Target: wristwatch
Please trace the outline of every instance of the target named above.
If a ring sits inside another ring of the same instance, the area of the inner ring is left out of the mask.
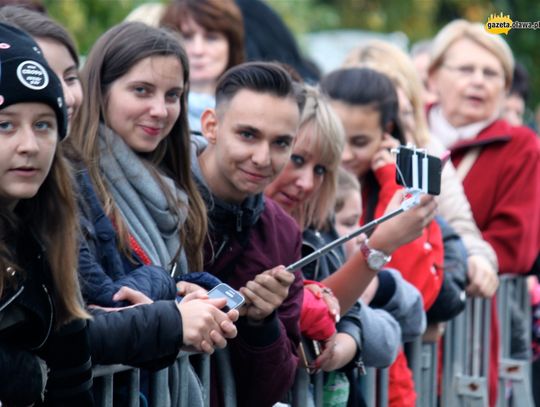
[[[368,267],[374,271],[379,271],[391,260],[391,256],[386,254],[383,252],[369,247],[369,240],[367,239],[361,244],[360,249],[366,260]]]

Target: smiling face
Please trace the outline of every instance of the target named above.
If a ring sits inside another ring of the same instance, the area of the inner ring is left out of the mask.
[[[380,113],[376,110],[369,106],[362,106],[352,105],[338,101],[331,101],[332,107],[339,117],[345,130],[346,138],[345,146],[342,157],[342,165],[357,177],[362,178],[367,174],[371,167],[371,161],[376,152],[378,151],[383,140],[384,133],[380,123]]]
[[[51,167],[56,149],[58,138],[58,132],[56,116],[53,110],[47,105],[39,103],[21,103],[12,105],[0,110],[0,203],[4,206],[13,209],[19,200],[30,198],[37,194]]]
[[[472,41],[464,38],[457,41],[449,47],[444,56],[443,62],[439,68],[433,72],[430,78],[430,82],[436,93],[445,118],[455,127],[462,126],[486,120],[500,111],[505,94],[505,83],[503,66],[497,57],[487,49]]]
[[[259,93],[244,89],[238,92],[232,99],[218,107],[218,112],[208,108],[202,115],[202,129],[210,144],[200,157],[201,165],[206,180],[214,194],[224,200],[231,202],[240,202],[249,196],[261,193],[278,175],[289,160],[292,146],[299,122],[299,111],[295,100],[290,97],[283,98],[267,93]]]
[[[36,41],[43,52],[44,56],[52,70],[58,77],[62,85],[68,116],[68,121],[71,122],[72,117],[76,114],[82,103],[83,99],[83,93],[81,84],[79,78],[78,66],[65,46],[55,40],[44,38],[36,38]]]
[[[216,82],[219,77],[225,70],[228,64],[229,54],[229,44],[227,38],[223,33],[216,31],[209,31],[195,21],[192,17],[187,17],[182,25],[182,35],[184,39],[184,45],[188,56],[190,67],[190,82],[192,90],[203,93],[212,93]]]
[[[291,214],[303,204],[313,197],[320,188],[322,186],[327,169],[313,143],[308,142],[310,134],[312,131],[312,124],[308,123],[299,130],[290,160],[281,173],[265,190],[265,194],[279,203],[281,207]]]
[[[138,153],[149,153],[154,151],[162,140],[167,137],[178,118],[180,114],[180,101],[183,90],[183,84],[184,80],[180,61],[175,56],[152,56],[141,60],[132,67],[127,73],[116,80],[110,86],[107,94],[106,113],[106,124],[121,137],[128,146]]]

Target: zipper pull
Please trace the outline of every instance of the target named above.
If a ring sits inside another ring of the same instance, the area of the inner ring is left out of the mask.
[[[242,230],[242,218],[243,212],[244,211],[240,210],[236,213],[236,230],[237,232],[241,232]]]
[[[357,363],[357,367],[360,375],[363,376],[365,376],[367,373],[363,360],[361,356],[360,359]]]

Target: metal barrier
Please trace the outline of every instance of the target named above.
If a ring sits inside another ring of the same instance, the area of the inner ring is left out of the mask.
[[[369,407],[388,407],[389,374],[387,369],[366,368],[366,375],[360,377],[360,382],[364,399]]]
[[[124,384],[123,393],[126,398],[129,407],[138,407],[142,404],[146,406],[146,403],[141,403],[141,399],[146,400],[147,395],[148,405],[152,407],[190,407],[189,396],[189,380],[190,370],[189,354],[183,352],[176,361],[169,367],[156,372],[148,373],[148,394],[141,396],[141,370],[123,365],[97,366],[93,369],[95,393],[98,397],[95,404],[101,407],[114,407],[114,381],[115,375],[125,372],[129,375],[128,383]],[[203,401],[205,406],[210,406],[210,358],[205,355],[198,355],[198,361],[195,365],[195,370],[202,385],[203,393]]]
[[[444,338],[443,381],[441,400],[441,406],[445,407],[462,406],[488,406],[488,389],[491,319],[491,301],[479,298],[469,298],[463,313],[448,323]]]
[[[304,367],[299,367],[296,372],[295,381],[291,393],[291,406],[296,407],[306,407],[308,406],[323,407],[323,398],[324,374],[320,372],[310,375]]]
[[[404,346],[415,381],[418,407],[463,407],[488,406],[488,389],[491,319],[491,301],[478,298],[469,298],[464,312],[447,323],[443,341],[443,360],[440,398],[438,392],[437,343],[422,343],[421,339]],[[511,301],[515,303],[528,327],[528,341],[530,345],[530,305],[525,278],[503,276],[497,296],[501,339],[498,407],[534,407],[530,382],[530,358],[522,360],[513,358],[511,352]],[[172,367],[150,374],[149,387],[149,406],[189,407],[187,385],[189,363],[187,354],[183,354]],[[114,374],[129,371],[128,406],[140,407],[140,370],[119,365],[111,366],[99,366],[94,369],[95,382],[100,388],[99,406],[113,407],[113,394]],[[322,373],[311,376],[302,368],[298,368],[291,394],[292,407],[323,406],[323,383],[324,377]],[[368,407],[386,407],[388,403],[388,370],[369,368],[360,381],[363,395]],[[210,405],[210,357],[200,355],[193,365],[204,390],[203,396],[205,407]],[[236,405],[235,387],[231,372],[218,384],[223,391],[226,406],[232,407]],[[216,352],[216,360],[222,360],[222,366],[230,366],[224,358],[228,358],[228,351]]]
[[[530,407],[534,406],[530,379],[531,375],[531,357],[530,353],[531,335],[531,307],[526,278],[513,276],[502,276],[498,294],[498,310],[500,325],[500,339],[499,386],[498,407]],[[517,331],[512,324],[525,320],[524,339],[529,350],[528,354],[522,355],[522,359],[518,359],[516,355],[512,355],[512,333]],[[519,321],[513,321],[513,317]]]

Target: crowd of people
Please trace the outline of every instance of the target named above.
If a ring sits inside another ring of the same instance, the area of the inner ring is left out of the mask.
[[[191,364],[186,377],[189,406],[203,406],[209,390],[211,406],[269,406],[288,402],[298,368],[324,372],[324,406],[366,406],[359,381],[365,367],[389,368],[389,406],[413,407],[420,398],[402,345],[417,339],[441,344],[445,323],[464,310],[466,296],[491,299],[489,402],[494,407],[498,396],[499,330],[495,296],[501,274],[540,274],[540,140],[521,120],[528,93],[526,77],[503,38],[486,32],[481,24],[460,20],[449,22],[432,41],[407,53],[389,43],[372,40],[351,51],[339,69],[323,75],[302,58],[291,34],[266,3],[228,0],[172,0],[164,5],[147,5],[101,35],[80,67],[78,50],[68,31],[42,11],[16,6],[0,6],[0,188],[0,405],[93,406],[97,395],[92,383],[93,365],[126,364],[149,372],[171,366],[182,352],[211,355],[210,389],[203,388]],[[412,208],[335,248],[300,269],[289,271],[287,266],[369,222],[399,208],[410,195],[396,180],[395,148],[409,143],[443,159],[440,196],[422,194]],[[237,309],[227,307],[227,298],[209,298],[208,292],[224,282],[244,296],[245,303]],[[115,398],[124,404],[123,382],[115,383]],[[540,304],[538,283],[531,277],[531,292]]]

